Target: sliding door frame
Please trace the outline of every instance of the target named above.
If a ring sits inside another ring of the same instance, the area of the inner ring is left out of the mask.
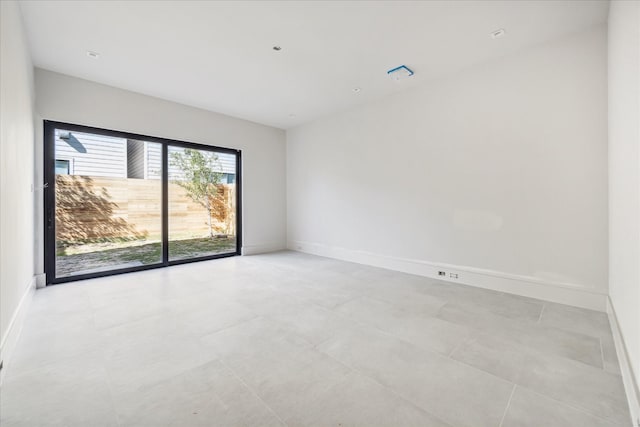
[[[134,133],[48,120],[44,120],[44,180],[45,184],[44,197],[44,255],[46,284],[51,285],[81,280],[147,270],[181,264],[241,255],[242,229],[242,189],[241,150],[151,136]],[[55,129],[87,133],[138,140],[161,144],[162,150],[162,181],[161,201],[162,257],[159,263],[63,277],[56,277],[56,239],[55,216]],[[169,261],[169,211],[168,150],[170,146],[232,154],[236,156],[236,210],[235,214],[236,226],[236,249],[232,252]]]

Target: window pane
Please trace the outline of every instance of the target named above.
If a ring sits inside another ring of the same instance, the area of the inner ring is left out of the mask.
[[[67,160],[55,160],[55,174],[58,175],[68,175],[70,172],[69,163],[71,163]]]

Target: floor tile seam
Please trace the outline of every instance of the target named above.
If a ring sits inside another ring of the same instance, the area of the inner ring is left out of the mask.
[[[602,338],[598,337],[600,348],[600,352],[602,363],[602,370],[606,372],[607,372],[605,368],[604,352]]]
[[[512,328],[537,326],[540,327],[546,327],[537,323],[539,322],[524,318],[517,318],[509,317],[482,307],[474,307],[471,309],[462,305],[458,305],[453,301],[448,300],[438,311],[434,316],[442,320],[446,320],[441,317],[441,313],[443,308],[449,305],[449,308],[455,309],[473,315],[484,316],[488,315],[492,317],[490,320],[494,322],[504,323]],[[468,325],[464,323],[454,323],[462,326],[473,327],[476,329],[487,329]]]
[[[262,317],[258,315],[249,319],[245,319],[245,320],[226,327],[217,331],[205,334],[189,334],[184,336],[184,338],[191,340],[199,347],[203,346],[201,339],[204,337],[215,335],[226,330],[240,325],[240,324],[248,322],[256,319]],[[203,365],[210,362],[214,360],[222,360],[218,355],[215,355],[208,360],[208,361],[196,364],[195,366],[185,369],[183,373],[187,371]],[[102,360],[108,375],[110,377],[107,367],[111,363],[105,359],[105,351],[102,355]],[[163,340],[167,337],[158,337]],[[175,374],[180,375],[182,374]]]
[[[74,352],[61,358],[54,359],[44,358],[38,361],[38,364],[34,367],[24,370],[17,374],[11,374],[11,378],[7,376],[16,362],[14,357],[2,370],[6,370],[3,380],[3,385],[7,383],[7,378],[12,382],[14,377],[18,378],[61,363],[66,363],[80,356],[82,356],[95,350],[96,349],[91,349],[75,352]],[[100,347],[99,343],[96,347]],[[104,351],[100,352],[104,354]],[[103,363],[104,365],[104,360],[102,359]]]
[[[396,308],[395,302],[386,299],[374,293],[373,294],[361,295],[362,298],[366,297]],[[427,316],[428,317],[436,318],[438,314],[442,309],[449,301],[445,301],[440,305],[438,306],[434,313]],[[407,311],[413,312],[417,312],[422,315],[419,310],[412,310],[408,309]],[[432,297],[430,294],[428,297]],[[436,296],[432,298],[437,298]]]
[[[568,332],[568,333],[585,337],[596,339],[602,339],[603,335],[601,334],[582,331],[575,329],[571,329],[556,325],[541,325],[541,327],[557,330],[564,332]]]
[[[466,368],[471,368],[474,370],[490,376],[494,379],[508,384],[513,385],[517,384],[517,382],[499,376],[494,373],[488,371],[460,360],[447,356],[442,356],[457,364],[462,365]]]
[[[606,421],[610,421],[592,412],[588,408],[575,404],[568,403],[552,397],[531,388],[524,384],[520,380],[520,375],[518,375],[518,380],[514,381],[506,379],[484,369],[469,364],[463,361],[451,358],[452,360],[464,365],[480,370],[495,377],[513,384],[548,398],[567,406]],[[598,370],[598,368],[572,359],[559,356],[554,356],[564,359],[569,360],[594,369]],[[544,353],[525,347],[523,348],[527,351],[539,354],[544,354]]]
[[[239,382],[255,397],[280,421],[283,426],[290,427],[284,420],[260,395],[230,366],[225,362],[223,358],[218,359],[222,365],[226,367]]]
[[[386,330],[374,325],[346,316],[350,320],[357,324],[358,326],[372,329],[377,332],[400,341],[405,344],[409,345],[422,352],[426,352],[435,354],[440,356],[447,357],[447,355],[438,351],[432,347],[426,348],[419,346],[412,342],[400,336],[393,332]],[[314,348],[320,347],[323,344],[334,339],[334,337],[330,337],[314,346]]]
[[[217,358],[212,358],[207,361],[199,362],[187,365],[171,375],[164,377],[158,379],[154,377],[153,381],[146,381],[137,385],[135,388],[124,388],[117,394],[124,395],[130,395],[136,393],[143,392],[149,389],[153,389],[169,382],[172,382],[178,379],[184,379],[190,372],[203,367],[214,362],[222,362]],[[110,375],[108,380],[109,387],[112,392],[112,395],[116,395],[112,386]],[[114,400],[114,407],[118,408],[117,404],[115,404],[115,398]],[[207,390],[211,390],[209,386]],[[116,411],[117,415],[118,411]]]
[[[446,424],[446,425],[450,425],[449,423],[442,419],[412,400],[402,395],[390,386],[386,385],[375,378],[364,372],[349,365],[334,357],[327,353],[317,350],[321,353],[350,370],[350,371],[362,376],[370,380],[381,387],[400,399],[414,407],[420,411],[425,413],[430,416]]]
[[[346,314],[339,312],[338,309],[343,306],[349,303],[360,299],[361,300],[367,298],[371,299],[389,306],[395,309],[395,304],[374,295],[360,295],[349,300],[339,304],[330,310],[335,311],[342,316],[356,321],[356,320]],[[440,307],[436,313],[432,315],[426,316],[432,318],[436,318],[437,313],[440,309]],[[361,320],[360,323],[364,323]],[[439,319],[442,320],[444,319]]]
[[[91,307],[84,306],[78,309],[72,309],[62,310],[58,308],[42,308],[35,311],[30,310],[25,314],[25,319],[29,319],[33,318],[42,317],[50,318],[56,316],[65,317],[72,316],[76,316],[87,315],[92,316],[94,309]],[[55,304],[56,300],[51,303]],[[48,305],[50,302],[47,302]]]
[[[189,333],[189,336],[193,337],[199,342],[201,338],[219,333],[238,326],[244,323],[250,322],[264,316],[260,315],[253,315],[252,317],[237,321],[222,328],[214,331],[203,333]]]
[[[330,307],[324,306],[315,302],[311,302],[309,303],[310,305],[334,312],[335,312],[337,308],[363,297],[360,295],[349,299],[334,306]]]
[[[603,335],[602,333],[592,332],[586,332],[583,330],[572,329],[565,327],[562,325],[549,324],[547,325],[541,323],[538,325],[542,328],[565,332],[574,335],[579,335],[577,336],[592,338],[597,339],[601,339]]]
[[[392,335],[391,336],[411,345],[421,352],[428,352],[438,356],[443,357],[448,360],[455,363],[490,376],[495,380],[515,386],[516,382],[505,379],[485,370],[458,360],[452,358],[432,350],[423,349]],[[359,373],[373,380],[377,383],[392,390],[394,390],[376,380],[370,376],[344,363],[318,348],[324,343],[331,341],[334,338],[329,338],[314,348],[321,353],[326,355]],[[419,405],[406,398],[404,399],[408,401],[431,414],[431,413]],[[394,391],[395,394],[401,397],[398,393]],[[386,333],[385,333],[387,335],[391,335]]]
[[[610,424],[614,423],[617,420],[615,420],[601,416],[587,408],[574,403],[564,401],[536,390],[525,385],[518,383],[517,386],[530,392],[536,394],[545,398],[553,401],[561,405],[572,409],[592,417]]]
[[[300,339],[305,342],[309,346],[304,346],[303,349],[317,350],[318,346],[332,339],[334,337],[330,337],[321,341],[315,344],[314,341],[300,334],[294,330],[290,328],[288,323],[278,318],[277,315],[271,314],[267,314],[259,316],[270,320],[271,321],[278,324],[283,327],[286,331],[288,333],[295,335],[295,337]]]
[[[528,345],[508,338],[503,335],[496,336],[499,340],[506,341],[519,347],[525,350],[529,353],[547,355],[572,361],[588,367],[590,367],[601,371],[604,370],[604,359],[602,353],[602,349],[601,338],[564,330],[556,327],[551,328],[557,330],[564,332],[574,333],[597,341],[600,355],[599,359],[603,361],[602,366],[593,365],[584,361],[569,357],[557,352],[543,352],[538,350],[537,346]],[[483,334],[487,334],[491,330],[488,328],[476,328],[471,326],[467,326],[475,332],[471,335],[476,338]]]
[[[34,324],[25,325],[21,330],[16,345],[32,340],[40,342],[43,337],[49,337],[53,335],[60,335],[67,336],[71,334],[93,334],[98,333],[101,331],[95,327],[93,316],[92,314],[86,319],[82,319],[83,324],[79,325],[66,325],[60,326],[60,323],[56,324],[48,324],[44,325]],[[38,319],[38,321],[46,322],[47,321],[51,321],[51,319]]]
[[[161,316],[161,313],[152,312],[148,314],[134,320],[120,322],[104,327],[97,327],[95,319],[95,310],[92,317],[96,331],[103,332],[116,327],[120,327],[128,324],[147,320],[152,317],[157,316]],[[169,309],[165,307],[162,310]]]
[[[469,335],[462,339],[462,341],[454,346],[454,349],[446,353],[440,352],[433,347],[425,348],[419,346],[403,337],[400,336],[395,333],[358,319],[354,319],[354,318],[344,314],[338,313],[338,314],[362,327],[370,328],[380,333],[394,338],[412,346],[422,351],[432,352],[445,357],[449,357],[455,349],[468,340],[476,337],[477,330],[464,325],[462,325],[434,316],[426,316],[429,318],[436,319],[454,326],[458,326],[469,329]],[[320,345],[329,341],[334,337],[331,337],[318,343],[315,347],[319,347]]]
[[[622,378],[622,374],[620,370],[612,371],[611,368],[606,368],[606,367],[602,370],[604,370],[604,372],[614,375],[618,377]],[[621,380],[622,382],[622,379]]]
[[[104,378],[103,382],[107,388],[109,395],[109,400],[111,404],[111,408],[117,424],[119,427],[122,426],[117,410],[113,394],[113,390],[111,384],[111,377],[107,368],[105,359],[101,356],[99,359],[99,367],[103,369]],[[37,367],[18,374],[16,378],[19,378],[25,375],[31,374],[41,369],[53,366],[59,362],[64,363],[87,353],[87,352],[81,352],[77,354],[53,361],[38,365]],[[6,385],[6,379],[3,384]]]
[[[451,356],[464,345],[475,339],[475,334],[470,334],[470,335],[461,340],[460,342],[453,347],[451,351],[446,354],[446,357],[451,358],[449,359],[456,360]]]
[[[491,376],[495,379],[511,384],[515,384],[514,381],[509,380],[494,374],[485,370],[452,357],[453,351],[451,351],[449,355],[439,352],[432,348],[427,349],[419,346],[411,342],[383,330],[378,330],[386,335],[390,336],[403,342],[403,343],[408,344],[416,349],[420,352],[430,353],[439,357],[445,358],[454,363],[465,366],[467,368],[471,368],[476,371],[482,372],[483,374],[487,374]],[[457,345],[460,346],[465,342],[475,338],[475,336],[471,335],[462,340],[464,342]],[[330,340],[326,340],[326,342]]]
[[[536,323],[541,325],[543,314],[547,305],[546,303],[543,303],[539,317]]]
[[[354,297],[340,303],[332,307],[330,307],[322,306],[314,302],[312,302],[312,304],[317,305],[325,309],[327,309],[333,311],[337,311],[338,308],[343,306],[349,303],[357,300],[366,297],[366,295],[358,295]]]
[[[572,358],[559,353],[539,350],[536,346],[532,346],[511,341],[512,343],[520,347],[530,355],[539,355],[545,357],[549,357],[561,359],[565,361],[569,361],[570,363],[579,364],[582,368],[593,369],[597,371],[604,371],[604,365],[601,367],[588,363],[584,361]]]
[[[102,362],[104,366],[106,380],[105,380],[109,393],[111,403],[115,417],[118,427],[122,427],[123,423],[121,422],[120,417],[114,396],[114,391],[111,382],[111,378],[108,370],[106,366],[106,361],[102,357]]]
[[[468,364],[465,362],[454,359],[452,360],[464,365],[474,368],[483,372],[490,375],[519,387],[555,401],[563,405],[601,420],[611,423],[616,420],[608,419],[598,415],[590,410],[589,408],[584,407],[577,404],[570,403],[554,398],[543,393],[535,390],[523,384],[520,380],[514,381],[508,380],[502,377],[500,377],[484,369]]]
[[[313,345],[312,349],[313,349],[324,354],[327,354],[320,350],[320,348],[321,346],[335,339],[335,336],[331,336],[327,338],[318,342],[317,344]]]
[[[255,316],[238,322],[232,325],[230,325],[214,332],[194,336],[199,343],[205,337],[213,336],[219,334],[228,330],[239,326],[243,324],[251,322],[261,318],[266,318],[267,315],[260,314],[256,314]]]
[[[513,384],[513,387],[510,396],[508,400],[500,422],[498,427],[502,427],[505,419],[509,410],[511,402],[515,393],[517,386],[517,384]]]
[[[316,353],[324,356],[324,353],[320,352],[313,343],[308,340],[294,331],[286,329],[286,333],[290,334],[304,342],[302,343],[293,343],[295,350],[289,353],[289,355],[298,355],[306,351],[313,351]],[[253,319],[262,318],[267,319],[277,323],[281,326],[283,326],[282,322],[272,318],[268,315],[260,315]],[[212,360],[218,360],[222,362],[230,356],[216,354]],[[259,336],[258,340],[261,340],[261,343],[271,345],[275,343],[271,340],[265,340]],[[271,378],[277,374],[275,373],[271,373],[265,378]],[[314,362],[310,362],[304,365],[305,368]],[[224,362],[229,369],[232,369],[231,366]],[[208,335],[206,336],[218,334],[217,332]]]
[[[556,354],[550,354],[552,357],[578,364],[582,367],[586,367],[588,369],[594,369],[595,371],[602,372],[609,375],[619,377],[620,375],[601,369],[596,366],[577,360]],[[472,365],[461,360],[455,359],[452,352],[449,356],[446,356],[454,361],[480,370],[484,372],[511,383],[515,383],[522,387],[526,387],[518,381],[513,381],[499,376],[482,368]],[[531,355],[549,356],[550,355],[533,347],[529,347],[522,344],[514,343],[524,351],[527,357],[531,357]],[[476,338],[472,336],[467,339],[466,343]],[[519,374],[517,378],[521,378]]]

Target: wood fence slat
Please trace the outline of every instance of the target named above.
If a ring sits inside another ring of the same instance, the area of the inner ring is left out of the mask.
[[[56,236],[58,240],[71,241],[110,238],[125,238],[151,236],[158,236],[161,232],[161,185],[158,180],[79,176],[75,175],[57,175],[56,180]],[[206,209],[191,199],[183,188],[174,183],[169,183],[169,219],[171,236],[205,236],[209,234]],[[213,209],[212,222],[215,233],[235,235],[235,184],[221,184],[222,193],[212,201]]]

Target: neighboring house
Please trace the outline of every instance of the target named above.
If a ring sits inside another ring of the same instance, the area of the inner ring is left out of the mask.
[[[60,131],[56,130],[55,163],[56,174],[82,175],[106,177],[127,177],[127,139],[92,134]]]
[[[142,179],[161,179],[161,145],[157,143],[85,133],[56,130],[55,149],[55,173],[59,174]],[[222,183],[229,184],[235,183],[235,155],[225,153],[216,153],[217,159],[222,174]],[[182,174],[180,170],[169,163],[169,179],[174,180],[179,180]],[[169,153],[183,151],[178,147],[169,147]]]

